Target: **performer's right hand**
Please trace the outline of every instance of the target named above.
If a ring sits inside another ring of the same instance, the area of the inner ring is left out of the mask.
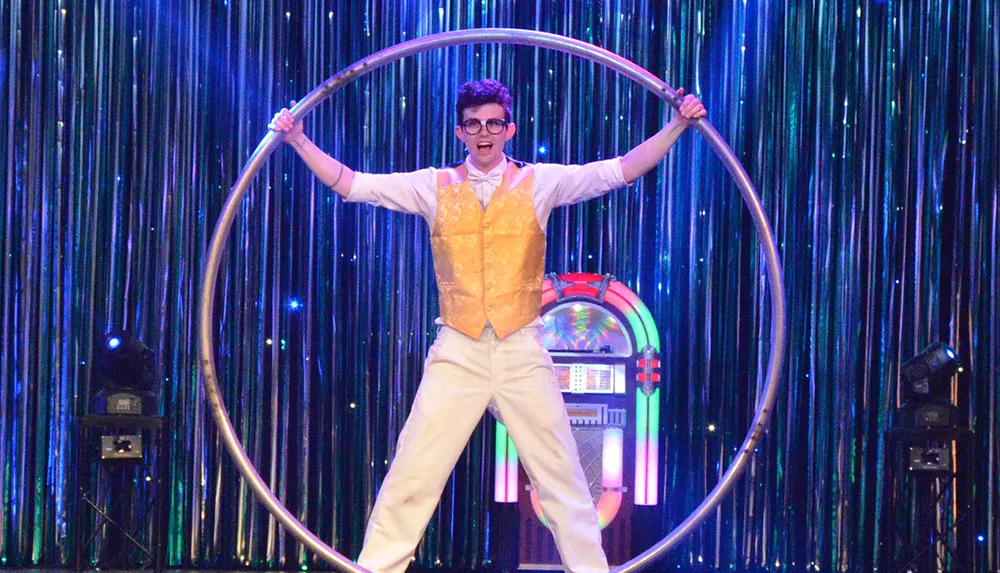
[[[294,119],[288,108],[282,108],[274,117],[267,127],[272,130],[286,133],[285,140],[286,143],[300,143],[305,137],[302,122]],[[296,102],[294,100],[290,103],[294,106]]]

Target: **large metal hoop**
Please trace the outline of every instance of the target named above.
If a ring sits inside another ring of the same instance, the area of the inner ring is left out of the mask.
[[[732,489],[746,467],[763,435],[777,396],[779,378],[785,347],[785,300],[781,266],[771,229],[757,194],[744,169],[728,145],[706,119],[693,126],[703,135],[722,161],[739,189],[757,230],[765,261],[771,305],[771,338],[766,380],[751,426],[731,465],[708,496],[680,525],[646,551],[614,570],[619,573],[638,571],[657,560],[689,533],[715,509]],[[319,539],[291,514],[268,488],[246,455],[230,421],[218,387],[213,344],[214,296],[223,249],[239,206],[251,182],[275,148],[282,142],[283,134],[268,132],[245,165],[230,193],[215,228],[206,257],[199,310],[199,356],[205,395],[223,442],[254,493],[272,515],[305,546],[333,565],[345,571],[361,572],[365,571]],[[515,44],[551,49],[578,56],[605,66],[639,83],[676,109],[679,104],[677,93],[661,80],[641,67],[606,50],[584,42],[549,33],[529,30],[496,28],[452,31],[419,38],[382,50],[347,67],[317,86],[290,111],[299,121],[321,102],[345,85],[383,66],[408,56],[438,48],[477,43]]]

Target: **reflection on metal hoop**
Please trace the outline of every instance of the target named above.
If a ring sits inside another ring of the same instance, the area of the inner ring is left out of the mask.
[[[316,537],[283,506],[263,481],[245,453],[228,416],[218,385],[212,336],[214,317],[214,296],[222,254],[238,208],[251,182],[273,151],[282,141],[284,134],[270,131],[262,140],[242,170],[227,199],[217,223],[207,252],[199,308],[199,358],[206,399],[223,442],[250,488],[271,514],[306,547],[343,571],[364,572],[361,568]],[[752,183],[730,148],[708,121],[703,119],[694,126],[706,139],[726,167],[740,191],[757,230],[766,268],[771,306],[771,338],[766,379],[751,426],[732,463],[713,490],[680,525],[642,554],[616,569],[619,573],[637,571],[654,562],[694,529],[729,493],[744,470],[762,436],[777,397],[778,383],[785,346],[785,305],[782,272],[772,232]],[[679,103],[676,92],[657,77],[639,66],[606,50],[587,43],[553,34],[529,30],[494,28],[452,31],[419,38],[382,50],[347,67],[318,85],[291,110],[293,117],[299,121],[321,102],[341,88],[383,66],[408,56],[438,48],[477,43],[492,43],[522,45],[551,49],[584,58],[607,67],[637,82],[677,109]]]

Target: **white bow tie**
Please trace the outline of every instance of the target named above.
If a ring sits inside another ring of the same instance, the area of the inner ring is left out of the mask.
[[[502,181],[502,173],[498,172],[494,172],[489,174],[477,173],[470,171],[469,172],[469,181],[473,184],[481,184],[483,183],[490,184],[495,187],[499,186]]]

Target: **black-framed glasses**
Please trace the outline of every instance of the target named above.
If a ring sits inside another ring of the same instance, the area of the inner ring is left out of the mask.
[[[473,119],[468,119],[461,123],[461,127],[464,132],[469,135],[477,135],[482,129],[484,125],[488,132],[495,135],[501,134],[507,128],[508,122],[506,119],[492,118],[487,120]]]

